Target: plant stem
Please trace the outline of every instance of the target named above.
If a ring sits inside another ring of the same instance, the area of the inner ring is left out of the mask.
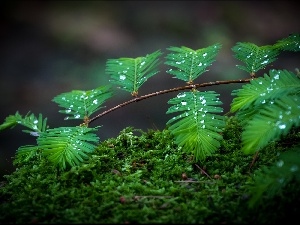
[[[170,89],[160,91],[148,94],[138,97],[135,98],[120,104],[107,110],[88,120],[85,124],[87,124],[87,125],[99,118],[117,109],[132,103],[135,102],[136,102],[152,97],[159,95],[182,90],[189,89],[195,89],[201,87],[211,86],[223,84],[240,83],[246,83],[253,79],[249,78],[248,79],[230,80],[220,81],[210,82],[198,84],[192,84],[185,86],[178,87]]]

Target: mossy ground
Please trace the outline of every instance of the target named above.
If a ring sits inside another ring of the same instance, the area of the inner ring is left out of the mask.
[[[219,150],[202,162],[195,162],[193,157],[174,144],[172,135],[166,130],[150,130],[145,132],[129,127],[120,132],[119,136],[102,142],[97,149],[84,164],[69,169],[64,172],[59,172],[42,157],[38,155],[28,163],[17,163],[18,170],[6,176],[0,187],[0,223],[140,223],[213,224],[218,223],[227,224],[231,223],[238,224],[262,223],[269,224],[288,222],[300,212],[299,208],[300,190],[299,185],[292,182],[273,198],[263,198],[258,205],[252,208],[247,207],[250,196],[247,187],[253,180],[253,174],[263,166],[268,166],[275,162],[280,151],[284,151],[294,143],[299,143],[300,137],[299,132],[295,132],[287,136],[280,142],[272,143],[260,152],[254,164],[250,166],[254,155],[246,155],[240,151],[242,129],[234,119],[230,119],[223,133],[224,139]]]

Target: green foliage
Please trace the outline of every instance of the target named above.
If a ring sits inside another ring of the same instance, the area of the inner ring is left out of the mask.
[[[37,156],[41,156],[38,146],[30,145],[22,145],[24,146],[20,146],[17,150],[14,162],[14,166],[15,165],[23,164],[25,162],[29,162],[34,159],[33,158]]]
[[[287,152],[283,152],[279,157],[278,161],[271,166],[263,166],[261,170],[258,170],[255,174],[253,178],[254,182],[248,185],[248,190],[251,195],[251,199],[248,203],[251,208],[257,205],[262,199],[263,194],[265,194],[265,197],[270,198],[281,193],[286,185],[290,183],[294,180],[297,182],[300,182],[300,175],[299,171],[300,167],[300,146],[298,146],[293,148]]]
[[[149,130],[144,132],[129,127],[123,130],[116,137],[103,141],[91,155],[87,161],[64,171],[58,172],[55,166],[43,158],[39,159],[35,158],[29,163],[22,163],[14,173],[4,176],[7,183],[0,187],[0,223],[23,224],[29,223],[52,224],[68,224],[72,223],[81,224],[120,224],[129,223],[152,224],[156,223],[165,224],[220,224],[225,222],[229,224],[274,224],[286,221],[299,213],[299,207],[291,208],[298,203],[299,187],[291,190],[289,185],[286,186],[287,191],[295,191],[287,195],[278,195],[275,200],[271,198],[262,205],[248,209],[247,201],[250,197],[246,185],[252,185],[254,181],[250,177],[248,170],[252,157],[239,151],[239,138],[241,130],[237,120],[232,117],[226,119],[226,124],[223,132],[224,138],[221,142],[220,150],[207,158],[205,164],[197,164],[190,159],[191,154],[183,153],[173,140],[173,136],[167,128],[160,131]],[[291,137],[281,144],[286,146],[285,150],[279,146],[273,147],[261,153],[258,163],[261,167],[277,161],[273,156],[279,151],[287,151],[289,147],[285,143],[292,141]],[[211,178],[204,174],[196,165],[205,170]],[[300,135],[294,141],[299,143]]]
[[[137,96],[139,89],[145,81],[159,72],[156,67],[160,64],[158,57],[162,54],[159,50],[154,52],[143,57],[131,58],[127,58],[111,59],[107,60],[106,67],[106,72],[111,76],[112,80],[110,80],[113,84],[120,85],[120,88],[131,93],[133,96]]]
[[[177,47],[171,47],[167,49],[173,52],[167,55],[165,64],[176,68],[176,70],[170,69],[166,72],[173,75],[178,79],[185,81],[190,84],[198,77],[202,74],[207,71],[206,68],[211,65],[214,61],[221,47],[222,46],[218,43],[208,47],[196,50],[191,49],[187,47],[183,46],[181,48]]]
[[[237,115],[241,121],[244,121],[245,127],[242,137],[242,150],[246,153],[253,153],[267,145],[270,141],[274,141],[279,139],[281,135],[286,135],[293,126],[300,126],[300,120],[299,116],[300,112],[299,106],[300,80],[294,73],[284,70],[270,70],[269,75],[265,74],[264,76],[250,81],[250,84],[243,85],[242,89],[234,90],[232,94],[235,96],[231,105],[231,112],[235,112],[238,111]]]
[[[138,97],[139,89],[148,79],[158,73],[158,65],[163,61],[158,59],[163,53],[159,50],[143,57],[111,59],[107,60],[106,71],[111,78],[110,82],[131,93],[134,98],[90,119],[92,114],[103,108],[102,104],[114,95],[110,85],[98,87],[89,91],[74,90],[54,97],[53,101],[65,109],[58,111],[68,115],[65,119],[81,119],[85,123],[74,127],[61,127],[49,129],[41,114],[37,117],[29,113],[23,117],[17,111],[15,115],[9,115],[0,126],[0,131],[14,127],[19,124],[27,128],[24,132],[37,137],[37,145],[25,145],[18,148],[14,162],[21,170],[14,176],[20,176],[11,185],[21,192],[12,198],[15,205],[30,205],[31,198],[44,207],[45,203],[33,198],[41,193],[40,189],[50,186],[51,190],[39,197],[54,202],[59,201],[62,207],[55,212],[74,207],[68,203],[68,199],[60,200],[65,194],[71,199],[79,198],[78,208],[67,210],[63,215],[59,213],[62,222],[100,221],[112,223],[121,222],[176,222],[209,223],[229,221],[237,222],[246,221],[258,222],[250,216],[246,216],[241,219],[226,213],[226,208],[231,207],[231,213],[240,210],[239,206],[243,206],[241,194],[238,204],[233,202],[230,206],[224,206],[220,202],[240,191],[228,186],[239,180],[243,183],[245,178],[241,173],[249,172],[249,154],[257,153],[268,154],[263,163],[257,161],[256,165],[268,165],[280,154],[285,166],[265,168],[254,179],[249,181],[252,198],[251,207],[264,197],[263,193],[270,193],[269,197],[274,196],[290,184],[296,191],[299,179],[295,168],[299,167],[299,151],[295,152],[290,148],[284,149],[288,154],[282,154],[275,145],[288,136],[294,128],[299,128],[300,113],[299,102],[300,84],[299,75],[286,70],[271,70],[259,78],[257,72],[276,60],[278,55],[283,51],[299,52],[300,40],[299,34],[293,34],[273,44],[259,47],[252,43],[238,42],[232,49],[235,58],[245,63],[236,67],[249,73],[251,78],[242,80],[229,80],[195,84],[194,81],[212,65],[221,47],[219,43],[196,50],[186,47],[170,47],[164,64],[170,66],[166,72],[173,75],[177,79],[186,81],[188,85],[161,91]],[[154,132],[143,133],[139,142],[132,129],[124,130],[116,139],[100,143],[100,148],[95,147],[100,138],[95,134],[99,126],[88,128],[91,122],[107,113],[131,103],[155,96],[190,88],[191,91],[180,92],[175,98],[170,99],[167,114],[176,113],[166,124],[167,129],[160,135]],[[199,92],[196,88],[214,85],[251,82],[231,92],[233,97],[230,112],[234,114],[234,120],[218,114],[223,112],[218,92],[212,91]],[[110,209],[120,195],[126,199],[140,194],[152,196],[161,195],[172,196],[161,201],[136,199],[130,203],[130,216],[124,215],[122,205],[116,208],[119,218],[114,218]],[[174,187],[174,183],[178,176],[188,170],[197,181],[204,181],[200,174],[212,181],[211,173],[218,181],[222,172],[222,179],[216,186],[207,184],[198,186],[187,182],[184,186]],[[151,207],[164,209],[165,205],[175,206],[179,204],[178,210],[170,210],[169,214],[175,215],[174,220],[166,219],[163,214],[159,214],[159,219],[152,219],[156,216]],[[214,220],[217,210],[211,210],[215,205],[221,205],[218,209],[225,212],[221,220]],[[91,210],[89,216],[82,215],[81,219],[68,219],[81,211]],[[86,191],[87,196],[91,196],[92,207],[86,207],[85,195],[81,195],[81,190]],[[234,123],[239,128],[229,134],[226,122]],[[189,215],[187,219],[177,215],[179,210],[188,216],[190,207],[195,210],[193,215]],[[141,205],[145,214],[141,221],[136,211]],[[206,171],[198,166],[199,161],[209,167]],[[5,195],[11,196],[12,191],[9,186],[5,191]],[[187,196],[199,201],[187,203]],[[271,154],[267,148],[271,145],[276,147]],[[49,216],[47,212],[40,216],[47,221]],[[22,216],[30,218],[25,211],[29,208],[24,209]],[[47,210],[51,210],[56,206],[49,204]],[[98,191],[87,189],[90,184]],[[242,189],[244,195],[247,191],[247,184]],[[150,138],[154,138],[161,143],[153,143]],[[225,195],[220,193],[221,188],[226,189]],[[99,211],[108,213],[95,216]],[[53,199],[52,194],[62,192]],[[37,211],[41,210],[39,205],[35,205]],[[64,191],[70,184],[71,190]],[[278,179],[283,180],[280,184],[276,183]],[[2,212],[8,210],[3,205]],[[149,171],[153,172],[153,177],[149,175]],[[166,138],[173,140],[167,143]],[[40,175],[37,170],[43,171]],[[98,207],[97,213],[93,210]]]
[[[47,155],[49,160],[62,169],[66,169],[66,162],[72,166],[79,165],[84,159],[88,158],[87,152],[88,153],[94,152],[96,145],[89,143],[92,142],[98,143],[99,139],[94,133],[89,133],[97,131],[97,128],[89,128],[82,126],[75,127],[64,127],[49,129],[45,132],[41,134],[37,141],[39,148],[43,149],[43,154]]]
[[[292,51],[296,52],[300,51],[300,35],[298,34],[290,34],[289,37],[281,39],[282,40],[277,41],[277,43],[273,46],[276,48],[286,51]]]
[[[243,114],[245,110],[261,106],[262,104],[266,104],[272,102],[281,96],[285,96],[296,95],[300,93],[300,79],[292,72],[285,70],[273,70],[275,69],[269,71],[269,75],[264,73],[264,77],[260,77],[255,79],[251,79],[250,84],[243,85],[242,89],[233,90],[232,95],[236,96],[232,102],[230,111],[232,112],[243,111]]]
[[[5,129],[12,128],[19,124],[20,125],[24,126],[30,129],[31,130],[23,130],[23,132],[28,133],[29,133],[34,136],[39,136],[40,133],[45,131],[48,128],[47,123],[47,118],[43,119],[41,114],[37,117],[32,113],[28,112],[23,118],[22,115],[17,112],[16,111],[15,115],[10,115],[5,119],[4,123],[0,125],[0,131]]]
[[[59,112],[71,115],[65,118],[66,120],[71,119],[84,119],[89,117],[89,116],[103,107],[100,107],[104,102],[112,96],[112,92],[110,90],[110,86],[101,86],[91,90],[86,91],[76,90],[70,91],[72,92],[63,93],[53,98],[53,101],[60,106],[65,108],[65,110],[59,110]]]
[[[238,68],[244,70],[252,75],[252,76],[258,71],[265,68],[267,65],[275,61],[276,60],[279,53],[279,51],[271,45],[262,46],[260,47],[252,43],[243,42],[238,42],[231,50],[235,53],[234,57],[246,64],[245,66],[241,65],[237,65]]]
[[[220,144],[219,140],[223,137],[219,134],[224,126],[224,120],[222,116],[215,114],[223,111],[223,109],[217,106],[223,103],[218,98],[218,94],[212,91],[204,92],[193,90],[194,91],[180,93],[174,98],[167,103],[174,105],[168,109],[167,113],[175,113],[180,112],[180,114],[174,117],[167,122],[167,125],[173,124],[168,128],[175,137],[175,142],[187,152],[192,152],[195,156],[197,160],[203,160],[219,148]]]

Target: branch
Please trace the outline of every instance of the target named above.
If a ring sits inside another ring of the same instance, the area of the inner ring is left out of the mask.
[[[249,78],[248,79],[232,80],[220,81],[210,82],[198,84],[192,84],[185,86],[183,86],[166,90],[164,90],[152,93],[138,97],[135,98],[118,105],[105,111],[90,119],[85,122],[85,124],[88,124],[101,117],[117,109],[132,103],[135,102],[136,102],[155,96],[172,92],[174,92],[187,89],[195,89],[201,87],[211,86],[223,84],[240,83],[246,83],[253,79]]]

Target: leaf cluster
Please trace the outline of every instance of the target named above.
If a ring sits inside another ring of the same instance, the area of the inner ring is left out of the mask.
[[[173,98],[168,101],[169,107],[166,114],[176,114],[166,123],[166,127],[173,136],[174,144],[178,146],[181,151],[192,155],[193,162],[202,163],[212,156],[217,154],[224,139],[223,133],[225,125],[226,116],[220,114],[223,112],[222,103],[219,98],[219,94],[214,91],[203,92],[196,89],[200,87],[234,83],[248,83],[237,89],[232,91],[233,99],[229,113],[235,114],[238,121],[242,124],[241,143],[241,149],[243,153],[250,154],[263,150],[268,144],[279,140],[293,129],[299,127],[300,120],[299,95],[300,85],[299,76],[291,71],[273,69],[258,78],[257,73],[276,60],[278,55],[284,51],[299,51],[300,35],[293,34],[272,45],[259,46],[248,42],[238,42],[232,49],[234,57],[242,62],[237,68],[249,73],[250,78],[243,80],[228,80],[197,84],[196,80],[207,71],[214,61],[221,48],[221,44],[217,43],[207,47],[194,50],[184,46],[167,48],[169,52],[164,61],[159,58],[163,53],[159,50],[145,56],[130,58],[108,59],[106,65],[106,73],[110,76],[112,85],[102,86],[89,90],[75,90],[57,95],[52,100],[64,109],[58,111],[67,115],[66,119],[77,119],[83,121],[80,125],[73,127],[67,127],[49,128],[46,123],[48,118],[43,119],[41,113],[37,118],[33,113],[22,116],[18,112],[14,115],[9,115],[0,126],[0,130],[12,128],[19,124],[28,128],[23,131],[37,137],[37,144],[21,146],[16,153],[16,164],[20,166],[35,159],[45,160],[61,171],[78,166],[90,159],[97,148],[100,138],[95,134],[100,126],[89,128],[91,123],[100,117],[114,110],[135,102],[151,97],[170,92],[180,91],[188,89],[189,91],[180,92]],[[166,72],[172,75],[177,79],[184,81],[186,85],[168,90],[160,91],[143,96],[138,95],[140,87],[150,78],[160,72],[158,66],[163,62],[170,67]],[[126,102],[93,117],[91,116],[104,107],[103,104],[114,95],[113,90],[113,85],[117,85],[121,89],[131,94],[133,98]],[[131,172],[131,164],[125,164],[121,171]],[[132,138],[129,147],[134,143],[134,137],[130,132],[125,134]],[[175,153],[170,157],[176,157]]]

